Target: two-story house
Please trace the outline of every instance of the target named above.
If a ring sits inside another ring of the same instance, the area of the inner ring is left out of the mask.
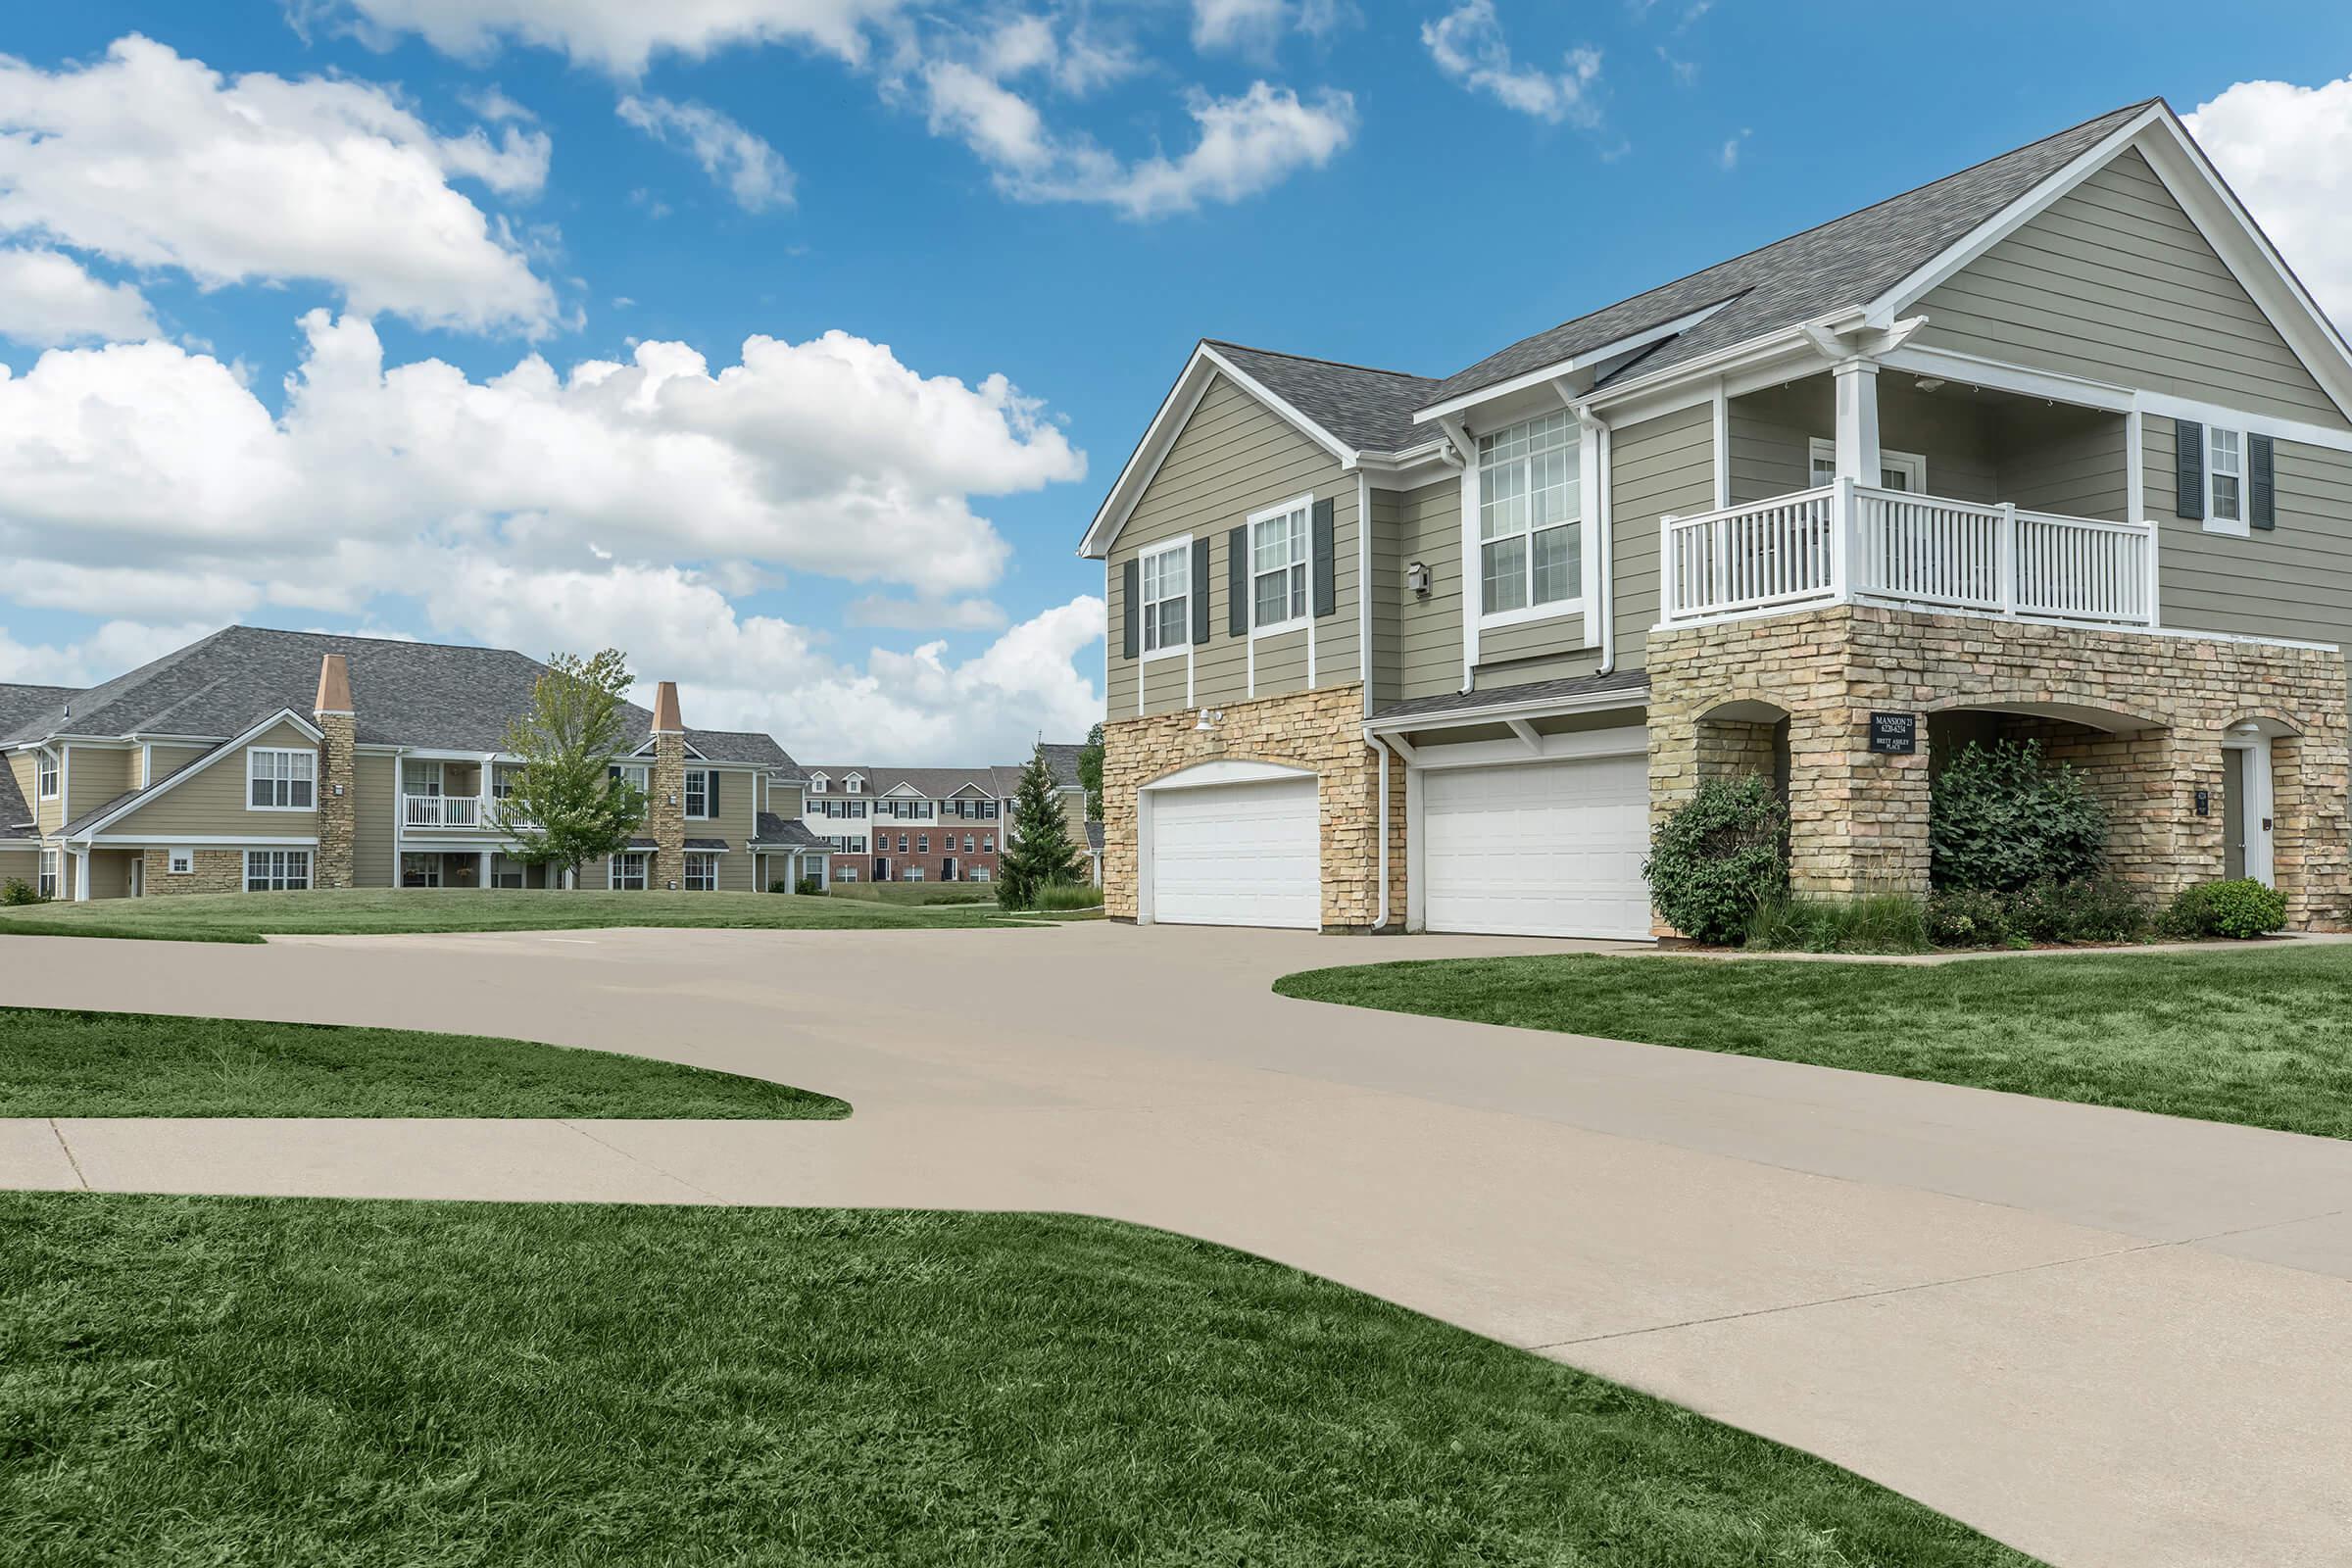
[[[804,804],[801,824],[829,852],[828,874],[832,882],[994,882],[1011,827],[1021,766],[894,768],[845,764],[810,765],[802,770]],[[1077,745],[1046,744],[1043,748],[1073,845],[1087,846],[1084,789],[1079,780]]]
[[[2348,914],[2346,632],[2352,621],[2352,362],[2344,341],[2164,103],[2128,108],[1527,338],[1442,379],[1201,342],[1087,531],[1081,552],[1107,564],[1106,886],[1110,913],[1135,920],[1643,938],[1657,934],[1641,868],[1652,823],[1710,774],[1767,772],[1789,803],[1794,882],[1802,893],[1927,889],[1929,785],[1936,758],[1977,737],[2032,736],[2083,771],[2110,808],[2113,871],[2153,900],[2194,880],[2248,873],[2280,886],[2298,927],[2339,926]]]
[[[511,723],[526,711],[545,665],[512,651],[230,627],[91,690],[0,686],[0,874],[68,900],[316,888],[546,887],[551,873],[512,858],[515,845],[497,825],[516,759],[503,749]],[[643,835],[609,861],[581,868],[575,887],[751,891],[821,871],[822,846],[800,829],[799,771],[770,736],[686,728],[673,683],[661,682],[653,710],[629,707],[629,722],[646,740],[617,766],[648,792]]]

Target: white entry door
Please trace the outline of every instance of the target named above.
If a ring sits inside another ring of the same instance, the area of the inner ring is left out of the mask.
[[[1320,924],[1319,832],[1316,780],[1299,778],[1159,790],[1152,793],[1150,844],[1151,917],[1157,922],[1317,929]]]
[[[1648,784],[1646,760],[1633,756],[1429,770],[1422,775],[1424,924],[1432,932],[1645,939],[1650,935],[1649,899],[1640,868],[1646,849]]]

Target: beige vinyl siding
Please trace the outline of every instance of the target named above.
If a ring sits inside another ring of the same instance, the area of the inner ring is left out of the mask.
[[[1688,515],[1714,509],[1714,443],[1712,404],[1702,404],[1616,429],[1611,437],[1615,560],[1615,637],[1618,667],[1642,668],[1646,633],[1659,614],[1659,526],[1663,514]]]
[[[131,861],[143,853],[135,850],[95,850],[87,858],[89,884],[89,897],[93,899],[119,899],[128,897]]]
[[[2352,454],[2280,440],[2274,446],[2278,527],[2242,538],[2205,531],[2200,521],[2178,517],[2174,423],[2151,415],[2143,419],[2145,500],[2160,528],[2160,606],[2162,622],[2171,627],[2352,645]]]
[[[2343,428],[2352,428],[2136,150],[2129,150],[1923,299],[1917,311],[1930,318],[1917,340],[1920,344]]]
[[[26,841],[17,844],[0,843],[0,886],[11,880],[20,880],[30,886],[36,886],[39,864],[39,847]]]
[[[758,773],[748,770],[721,769],[719,815],[713,820],[690,819],[685,826],[688,838],[724,838],[729,851],[718,861],[718,884],[721,891],[756,891],[758,886],[752,858],[747,847],[756,834]]]
[[[1356,680],[1357,608],[1356,481],[1323,449],[1221,375],[1213,379],[1116,538],[1107,562],[1108,642],[1107,712],[1113,720],[1136,715],[1141,671],[1145,711],[1187,706],[1186,665],[1192,664],[1191,702],[1203,706],[1246,701],[1250,693],[1248,646],[1228,633],[1228,534],[1250,514],[1303,495],[1335,501],[1336,612],[1314,621],[1319,686]],[[1158,659],[1130,661],[1124,658],[1125,565],[1153,546],[1187,535],[1210,540],[1208,595],[1210,638],[1205,645]],[[1304,687],[1303,632],[1295,666],[1283,651],[1276,651],[1275,690]],[[1262,682],[1257,695],[1272,694]]]
[[[1464,603],[1460,523],[1461,480],[1452,476],[1394,497],[1398,559],[1404,565],[1418,562],[1430,567],[1433,590],[1426,600],[1404,591],[1399,567],[1396,685],[1378,692],[1376,702],[1422,698],[1460,691],[1462,683]]]
[[[160,782],[206,755],[210,748],[199,746],[181,746],[157,744],[149,747],[149,783]]]
[[[317,742],[290,724],[281,723],[252,742],[222,756],[103,830],[106,835],[238,837],[249,835],[258,839],[316,836],[317,811],[254,810],[247,808],[247,753],[254,747],[317,750]]]
[[[2017,443],[2002,453],[2000,499],[2026,510],[2116,521],[2128,520],[2128,421],[2120,415],[2062,410],[2039,410],[2020,415],[2009,422]]]
[[[354,758],[353,791],[355,821],[353,885],[364,888],[396,887],[395,812],[399,807],[394,786],[394,760],[391,756],[361,753]]]
[[[134,749],[112,749],[75,744],[66,747],[71,764],[66,777],[66,821],[73,821],[136,788],[140,754]]]
[[[1927,463],[1926,492],[1953,499],[1991,505],[1998,500],[2004,421],[1998,409],[1957,390],[1922,395],[1909,375],[1888,371],[1878,376],[1882,448],[1923,457]],[[1826,373],[1731,399],[1725,414],[1731,453],[1729,498],[1737,506],[1812,488],[1811,441],[1835,439],[1834,379]]]

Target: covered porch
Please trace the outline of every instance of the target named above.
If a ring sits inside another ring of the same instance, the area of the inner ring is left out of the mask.
[[[2158,626],[2158,533],[2142,509],[2132,416],[1900,369],[1856,357],[1828,369],[1725,398],[1719,416],[1718,508],[1661,518],[1661,621],[1669,626],[1855,602],[2090,625]]]
[[[563,886],[562,872],[549,868],[528,866],[494,849],[436,850],[403,847],[399,855],[398,885],[403,888],[473,888],[545,889]]]

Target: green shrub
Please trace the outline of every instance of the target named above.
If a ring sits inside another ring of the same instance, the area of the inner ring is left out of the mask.
[[[821,880],[814,876],[803,876],[794,891],[801,896],[821,896],[825,890]]]
[[[1975,889],[2013,892],[2040,883],[2069,884],[2093,876],[2103,863],[2106,832],[2105,809],[2071,767],[2044,769],[2038,741],[1970,744],[1931,784],[1930,827],[1933,884],[1937,890]]]
[[[1977,948],[2005,946],[2012,940],[2010,902],[2006,896],[1984,889],[1955,889],[1932,894],[1923,913],[1929,940],[1937,948]]]
[[[1777,896],[1758,906],[1747,927],[1744,944],[1749,950],[1834,954],[1916,954],[1931,948],[1924,906],[1919,900],[1902,894],[1879,894],[1848,900]]]
[[[2149,922],[2146,910],[2130,892],[2110,882],[2096,880],[2072,883],[2040,882],[2008,895],[2010,936],[2044,943],[2082,943],[2131,941],[2143,935]]]
[[[10,878],[4,885],[0,885],[0,906],[30,906],[46,902],[34,887],[20,878]]]
[[[2223,938],[2248,940],[2284,929],[2286,919],[2284,895],[2255,879],[2243,878],[2203,883],[2186,888],[2178,896],[2161,923],[2165,934],[2183,939]]]
[[[1035,887],[1028,908],[1042,912],[1065,912],[1096,908],[1103,904],[1102,890],[1087,883],[1052,883]]]
[[[1787,809],[1768,781],[1753,774],[1735,779],[1710,779],[1658,826],[1642,868],[1659,914],[1677,930],[1699,942],[1726,944],[1741,941],[1755,912],[1768,902],[1787,896],[1788,884]]]

